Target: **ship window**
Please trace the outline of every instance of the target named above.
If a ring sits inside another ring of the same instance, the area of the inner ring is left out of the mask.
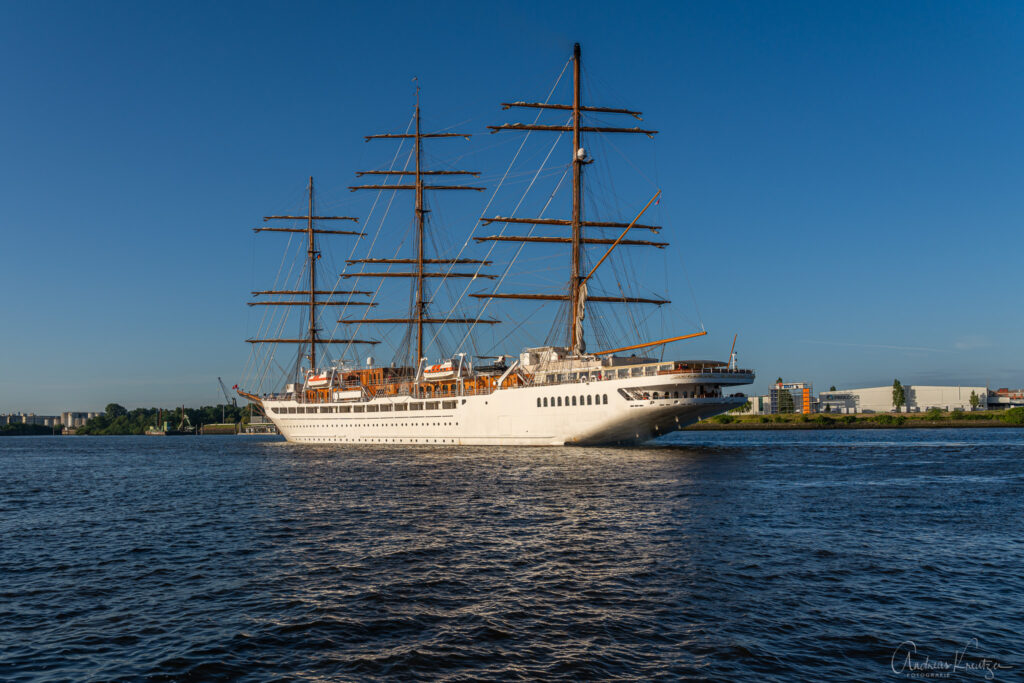
[[[581,395],[579,398],[579,405],[581,405],[581,406],[585,404],[585,396]]]
[[[351,410],[351,406],[342,406],[340,407],[339,408],[339,412],[342,413],[349,413]]]
[[[548,401],[547,397],[544,397],[543,400],[543,407],[548,407]]]
[[[423,404],[418,402],[414,403],[409,403],[409,409],[412,410],[422,410],[423,408]]]
[[[439,405],[439,403],[435,401],[433,402],[429,402],[425,404],[425,409],[430,410],[434,410],[438,409]]]
[[[572,405],[575,406],[577,405],[577,401],[576,396],[573,396],[572,399]]]
[[[608,401],[608,396],[607,394],[603,394],[603,404],[607,405]]]
[[[656,392],[656,391],[652,393],[652,398],[654,399],[658,399],[659,397],[659,392]]]
[[[562,399],[561,397],[557,397],[557,404],[560,408],[562,405]]]
[[[541,407],[541,398],[538,397],[537,400],[537,407]]]
[[[587,395],[587,405],[592,405],[593,401],[593,399],[592,395]]]
[[[620,378],[628,377],[629,375],[629,370],[627,369],[621,369],[617,371],[617,376]]]
[[[361,413],[364,412],[364,406],[353,406],[353,412],[357,413]]]
[[[457,401],[451,400],[449,401],[442,401],[442,409],[453,409],[457,407]]]
[[[367,406],[366,407],[366,412],[378,412],[379,410],[379,406],[375,405],[369,405]]]
[[[406,411],[407,409],[407,404],[395,404],[393,409],[397,412],[398,411]]]

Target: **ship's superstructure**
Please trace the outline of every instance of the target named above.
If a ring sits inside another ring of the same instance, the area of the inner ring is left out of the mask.
[[[340,279],[409,278],[413,285],[408,316],[371,318],[343,314],[337,323],[358,331],[365,326],[404,325],[406,330],[402,357],[388,368],[371,363],[362,368],[342,362],[318,363],[317,345],[345,344],[347,348],[380,343],[376,340],[321,335],[319,322],[325,306],[377,306],[376,294],[367,290],[317,289],[318,235],[364,235],[360,232],[319,229],[318,220],[356,220],[346,216],[315,216],[312,177],[310,181],[307,216],[272,216],[265,219],[305,220],[305,227],[255,229],[306,234],[308,288],[253,292],[302,298],[254,302],[250,305],[301,306],[308,310],[306,330],[301,337],[256,337],[250,343],[298,343],[308,364],[281,394],[239,393],[260,404],[288,441],[318,443],[509,445],[616,444],[641,442],[744,404],[743,394],[728,395],[732,387],[753,382],[754,372],[737,368],[734,354],[729,363],[713,361],[666,361],[634,353],[707,333],[703,330],[603,351],[589,352],[583,334],[588,305],[660,306],[670,302],[660,298],[590,294],[588,283],[613,250],[628,247],[664,248],[668,243],[625,238],[632,230],[657,233],[661,228],[637,223],[659,194],[629,223],[587,221],[583,215],[584,171],[591,161],[581,142],[583,134],[611,133],[655,135],[655,130],[584,124],[583,114],[626,115],[640,119],[640,112],[581,104],[579,45],[573,53],[573,100],[571,105],[525,102],[502,103],[504,108],[565,110],[572,118],[565,125],[509,124],[488,127],[494,132],[509,130],[571,132],[572,208],[566,219],[485,217],[480,224],[568,227],[569,236],[510,235],[501,233],[473,238],[478,243],[507,242],[561,244],[569,247],[569,278],[564,291],[547,293],[474,292],[468,296],[489,301],[514,299],[562,302],[566,314],[565,345],[528,348],[515,357],[498,356],[489,364],[474,363],[464,352],[429,363],[424,331],[427,326],[500,324],[496,319],[432,310],[426,286],[431,277],[441,284],[451,278],[494,279],[480,270],[492,261],[427,254],[424,193],[440,190],[481,190],[485,188],[426,180],[435,176],[478,176],[474,171],[424,169],[421,163],[423,139],[468,136],[459,132],[422,133],[418,95],[412,132],[369,135],[366,140],[395,138],[413,141],[414,169],[365,171],[361,175],[398,176],[398,183],[353,186],[352,190],[414,191],[415,257],[348,259],[361,270],[342,273]],[[588,269],[585,247],[601,244],[603,255]],[[616,239],[599,231],[620,230]]]

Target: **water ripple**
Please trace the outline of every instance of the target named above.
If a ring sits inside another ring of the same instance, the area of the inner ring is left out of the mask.
[[[1022,671],[1024,568],[1024,444],[1018,430],[971,430],[900,432],[680,433],[652,446],[624,449],[428,449],[303,446],[256,438],[5,438],[0,444],[0,678],[7,680],[397,680],[559,679],[874,680],[891,676],[890,659],[899,643],[912,639],[921,651],[948,658],[971,637],[979,640],[976,652]]]

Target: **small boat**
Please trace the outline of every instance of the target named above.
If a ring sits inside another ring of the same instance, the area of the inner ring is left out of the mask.
[[[323,388],[329,386],[330,382],[330,376],[325,373],[317,375],[310,375],[307,379],[307,384],[309,388]]]
[[[439,381],[448,380],[456,377],[457,372],[457,368],[454,362],[450,361],[429,366],[424,371],[424,381]]]

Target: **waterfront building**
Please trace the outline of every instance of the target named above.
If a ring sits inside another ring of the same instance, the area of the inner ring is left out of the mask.
[[[79,412],[67,411],[61,414],[61,422],[65,428],[74,429],[83,426],[90,419],[103,415],[103,412]]]
[[[789,413],[797,413],[808,414],[816,412],[817,400],[813,396],[813,384],[808,382],[777,382],[770,390],[770,414]]]
[[[969,411],[973,410],[970,397],[975,394],[978,400],[978,409],[983,410],[988,407],[989,391],[985,386],[950,386],[904,385],[906,404],[901,408],[901,412],[922,412],[935,408],[947,411],[958,410]],[[881,413],[894,411],[892,386],[873,387],[822,392],[819,397],[819,402],[823,411],[835,413]]]
[[[1024,389],[1020,389],[1012,390],[1008,388],[1001,388],[994,391],[990,391],[988,398],[988,409],[1007,409],[1015,407],[1024,407]]]
[[[757,396],[750,396],[748,400],[751,408],[745,414],[756,415],[771,414],[771,406],[772,404],[770,395],[761,395]]]
[[[55,427],[61,425],[61,418],[58,416],[51,416],[37,415],[33,413],[13,413],[0,415],[0,426],[7,425],[21,424],[30,425],[37,425],[49,427]]]

